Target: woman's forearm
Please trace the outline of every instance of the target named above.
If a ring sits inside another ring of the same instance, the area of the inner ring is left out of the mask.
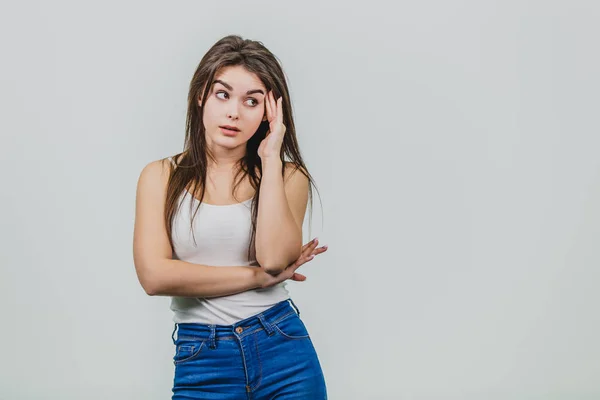
[[[195,297],[207,298],[231,295],[260,287],[260,283],[258,275],[259,268],[251,266],[211,266],[195,264],[179,260],[167,259],[157,262],[144,274],[144,279],[140,280],[145,291],[148,295]]]
[[[263,166],[257,219],[256,238],[256,254],[258,263],[270,273],[279,273],[298,258],[301,252],[302,242],[302,232],[295,220],[287,201],[282,173],[282,161],[278,159],[272,160],[263,160]]]

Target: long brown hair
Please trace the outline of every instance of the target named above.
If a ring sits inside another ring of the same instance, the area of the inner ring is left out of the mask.
[[[205,128],[203,122],[203,112],[205,103],[215,77],[221,69],[231,66],[242,66],[248,71],[257,75],[268,91],[272,90],[275,98],[282,97],[282,104],[284,112],[283,120],[286,130],[280,155],[282,162],[282,176],[284,175],[286,162],[295,169],[300,170],[309,180],[309,190],[310,208],[309,227],[311,227],[313,196],[312,186],[317,187],[301,156],[297,140],[290,97],[285,75],[278,59],[261,42],[245,39],[235,35],[230,35],[219,40],[211,47],[201,60],[192,78],[189,89],[184,151],[173,157],[177,165],[172,167],[167,190],[164,218],[169,239],[173,249],[172,230],[172,222],[177,210],[177,203],[181,193],[188,187],[192,187],[191,195],[199,199],[197,207],[193,214],[191,224],[192,233],[193,221],[204,197],[206,185],[208,158],[212,156],[208,150],[205,135]],[[247,143],[245,156],[238,161],[233,193],[246,176],[255,190],[255,195],[252,200],[252,233],[249,250],[249,258],[253,248],[255,239],[262,167],[261,160],[257,152],[260,143],[266,136],[269,126],[268,121],[263,121],[256,132]],[[197,102],[202,98],[201,107]]]

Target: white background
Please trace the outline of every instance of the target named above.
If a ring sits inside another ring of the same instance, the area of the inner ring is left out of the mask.
[[[600,398],[599,245],[600,241],[599,4],[593,1],[496,1],[344,2],[58,1],[3,2],[0,12],[0,132],[1,170],[0,213],[0,399],[115,400],[169,399],[172,382],[172,324],[167,297],[146,297],[135,276],[132,253],[135,189],[140,170],[149,162],[182,151],[188,83],[202,55],[222,36],[233,33],[261,41],[281,59],[289,79],[301,148],[322,195],[323,212],[316,196],[313,232],[330,251],[301,268],[309,280],[288,285],[311,333],[325,371],[330,399],[574,400]]]

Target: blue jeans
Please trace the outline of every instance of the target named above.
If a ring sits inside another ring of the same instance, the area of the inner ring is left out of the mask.
[[[275,399],[316,400],[327,399],[325,380],[315,349],[304,324],[299,316],[300,312],[290,298],[281,302],[261,313],[229,326],[196,324],[176,324],[177,339],[173,338],[176,349],[174,358],[175,370],[172,400],[194,399],[269,400]]]

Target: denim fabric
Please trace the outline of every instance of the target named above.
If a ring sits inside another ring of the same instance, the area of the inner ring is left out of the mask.
[[[172,400],[208,399],[249,400],[295,399],[318,400],[327,399],[325,380],[315,349],[297,308],[290,298],[277,304],[261,313],[229,326],[196,324],[176,324],[173,339],[176,350],[173,360],[175,368]]]

